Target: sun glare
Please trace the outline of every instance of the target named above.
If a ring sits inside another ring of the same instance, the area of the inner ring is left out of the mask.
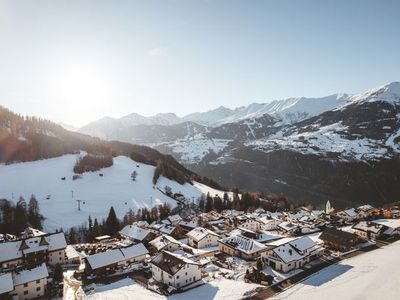
[[[104,78],[100,72],[94,68],[82,65],[72,65],[67,68],[60,77],[60,91],[61,95],[67,102],[71,104],[87,106],[99,102],[106,92],[107,84],[104,79]]]

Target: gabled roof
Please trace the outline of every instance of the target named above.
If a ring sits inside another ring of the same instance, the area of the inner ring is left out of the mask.
[[[247,254],[258,252],[258,251],[267,249],[264,245],[250,238],[240,235],[234,235],[220,240],[219,242],[220,242],[227,245]]]
[[[139,227],[135,225],[126,225],[119,233],[122,235],[138,241],[143,241],[151,232],[151,231]]]
[[[299,260],[305,257],[304,251],[313,248],[317,246],[317,243],[308,236],[304,236],[299,238],[293,239],[284,244],[281,245],[271,250],[286,263]]]
[[[169,235],[162,235],[154,239],[150,242],[150,246],[151,245],[158,251],[162,250],[164,248],[169,245],[169,244],[174,243],[179,245],[181,243]]]
[[[50,251],[65,249],[67,245],[63,231],[58,233],[48,234],[29,238],[21,240],[11,241],[0,243],[0,262],[8,261],[18,259],[23,257],[23,253],[28,253],[45,250]]]
[[[151,263],[156,266],[160,268],[164,271],[171,275],[173,275],[177,273],[184,265],[188,264],[199,265],[199,264],[187,258],[182,257],[175,255],[170,252],[166,251],[163,251],[152,259]]]
[[[326,242],[345,247],[349,247],[353,246],[356,242],[358,238],[356,235],[349,232],[340,230],[335,228],[331,228],[329,227],[330,228],[326,228],[320,236],[319,239],[325,242]]]
[[[296,229],[300,226],[299,225],[289,222],[285,222],[287,221],[283,222],[282,222],[278,224],[278,227],[286,231],[291,231]]]
[[[143,255],[148,254],[148,251],[144,245],[140,243],[141,244],[136,244],[129,247],[115,249],[90,255],[86,257],[87,261],[92,269],[96,269],[107,266],[115,264],[119,262],[127,260]]]
[[[374,207],[368,204],[360,206],[357,208],[357,210],[366,212],[374,209]]]
[[[289,244],[301,252],[302,252],[315,246],[317,243],[309,237],[307,236],[303,236],[303,237],[290,241]]]
[[[46,278],[49,276],[47,268],[45,263],[44,263],[39,266],[31,269],[25,269],[21,271],[12,273],[14,286],[20,285],[23,284],[41,279]]]
[[[381,225],[381,224],[364,221],[361,221],[356,224],[352,226],[352,228],[358,230],[366,232],[378,233],[384,229],[384,225]]]
[[[345,210],[344,209],[343,213],[350,217],[354,218],[358,216],[358,215],[357,211],[353,208]]]
[[[187,233],[187,236],[191,238],[196,241],[199,241],[206,237],[206,236],[211,235],[218,237],[219,237],[219,235],[212,231],[205,228],[199,227],[196,228]]]

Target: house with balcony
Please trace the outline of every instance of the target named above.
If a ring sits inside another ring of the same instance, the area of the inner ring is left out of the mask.
[[[200,264],[188,258],[174,254],[167,251],[163,251],[153,258],[151,262],[152,275],[152,279],[157,282],[179,290],[198,282],[202,279],[201,272],[201,268]]]
[[[214,247],[218,246],[218,241],[220,237],[219,235],[212,231],[208,229],[200,227],[197,227],[191,231],[186,234],[188,238],[188,243],[191,247],[199,249],[204,248]]]
[[[276,270],[282,272],[286,272],[303,267],[306,264],[322,255],[323,248],[317,244],[314,240],[307,236],[302,237],[293,239],[284,239],[280,242],[281,244],[265,252],[262,256],[267,265]]]

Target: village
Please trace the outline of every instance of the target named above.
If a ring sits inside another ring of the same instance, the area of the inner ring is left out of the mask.
[[[240,283],[249,285],[250,289],[240,297],[246,298],[265,299],[325,267],[336,263],[342,259],[376,249],[397,240],[400,236],[400,212],[397,206],[378,208],[368,205],[336,211],[328,201],[324,210],[313,210],[304,206],[291,210],[279,210],[272,212],[257,207],[252,213],[230,209],[192,214],[172,214],[159,222],[136,221],[123,227],[115,236],[105,235],[95,237],[92,243],[68,244],[63,232],[48,233],[29,227],[18,236],[5,234],[0,237],[0,299],[83,299],[96,292],[96,286],[106,286],[128,277],[152,293],[168,296],[188,291],[221,279],[233,285]]]

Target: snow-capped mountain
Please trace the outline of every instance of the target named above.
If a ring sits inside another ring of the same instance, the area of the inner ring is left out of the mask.
[[[190,122],[209,127],[217,127],[224,124],[237,122],[248,119],[258,118],[266,114],[268,114],[279,119],[286,124],[291,124],[343,105],[347,103],[351,96],[344,94],[337,94],[320,98],[292,98],[281,100],[276,100],[266,103],[253,103],[249,105],[232,109],[222,106],[206,112],[196,112],[180,118],[173,113],[160,113],[154,116],[146,117],[136,113],[130,114],[121,118],[114,118],[106,117],[90,123],[80,129],[80,132],[104,138],[109,138],[104,133],[107,127],[115,131],[121,128],[139,125],[173,125],[181,123]]]
[[[320,98],[296,98],[251,105],[234,109],[222,107],[209,112],[192,114],[182,118],[187,122],[170,125],[139,125],[115,128],[111,132],[109,126],[106,131],[108,138],[143,144],[152,147],[164,153],[170,154],[193,171],[211,178],[227,186],[236,186],[242,189],[270,193],[284,194],[291,197],[291,201],[302,201],[323,202],[329,199],[337,205],[344,206],[368,201],[381,204],[393,199],[400,193],[399,177],[400,169],[400,83],[394,82],[356,95],[338,94]]]

